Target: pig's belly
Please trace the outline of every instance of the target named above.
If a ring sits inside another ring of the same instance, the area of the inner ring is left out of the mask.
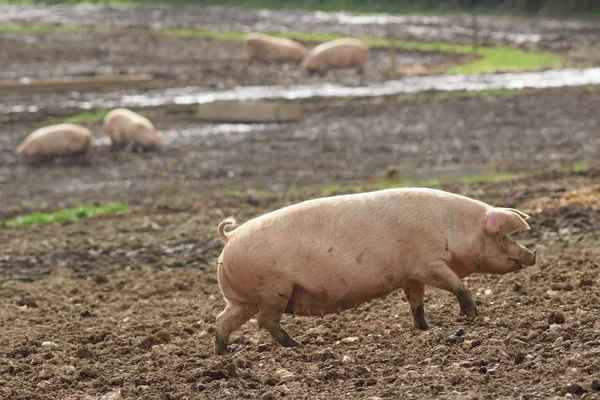
[[[321,316],[327,314],[337,313],[349,309],[376,298],[384,297],[393,291],[403,286],[405,279],[401,276],[381,267],[381,265],[361,265],[359,270],[356,265],[346,268],[339,268],[338,274],[329,274],[321,272],[309,279],[299,279],[295,284],[293,294],[289,301],[285,311],[296,315],[313,316]]]

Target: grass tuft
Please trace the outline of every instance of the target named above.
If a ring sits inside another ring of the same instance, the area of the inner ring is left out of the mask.
[[[25,226],[52,223],[58,223],[66,221],[76,221],[83,218],[104,214],[112,214],[120,212],[127,212],[131,209],[127,204],[119,203],[108,203],[96,206],[88,205],[82,205],[62,210],[52,213],[40,213],[38,212],[25,215],[6,221],[5,225],[10,227],[19,226]]]
[[[62,118],[62,122],[67,123],[81,124],[82,123],[92,123],[102,121],[107,114],[108,114],[109,110],[101,110],[87,111]]]

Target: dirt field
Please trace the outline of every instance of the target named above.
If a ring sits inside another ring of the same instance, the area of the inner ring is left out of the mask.
[[[593,87],[537,91],[511,96],[465,96],[430,94],[383,99],[305,103],[305,115],[297,124],[210,124],[197,121],[186,110],[154,109],[147,113],[168,139],[165,153],[110,152],[100,123],[87,124],[96,137],[97,151],[91,164],[70,160],[31,166],[15,157],[13,150],[30,131],[58,119],[0,123],[0,221],[32,211],[51,211],[75,204],[123,201],[133,205],[132,213],[90,218],[72,223],[0,229],[0,399],[234,399],[239,398],[352,399],[500,399],[600,399],[600,152],[599,91]],[[537,266],[504,276],[475,276],[465,279],[481,313],[475,321],[459,316],[457,301],[448,293],[433,289],[427,291],[425,308],[432,330],[423,333],[414,330],[409,307],[402,292],[323,319],[285,316],[282,325],[304,346],[298,349],[281,349],[253,320],[233,335],[228,356],[213,356],[215,316],[225,307],[216,280],[215,263],[223,244],[217,239],[216,226],[225,217],[233,214],[241,222],[288,204],[323,195],[325,188],[373,183],[385,179],[402,179],[402,171],[467,170],[481,166],[521,176],[510,181],[479,183],[446,183],[440,187],[500,206],[518,208],[532,214],[532,231],[519,234],[520,243],[539,250]],[[97,36],[0,34],[0,54],[8,64],[1,77],[100,73],[105,68],[158,74],[157,86],[197,84],[221,88],[242,84],[289,83],[298,71],[244,66],[239,58],[228,71],[221,68],[238,49],[236,44],[129,34],[100,41]],[[76,16],[80,22],[94,10],[97,24],[137,27],[163,18],[164,27],[192,26],[197,10],[185,16],[170,8],[143,9],[146,14],[118,14],[85,7],[21,14],[21,8],[1,5],[0,22],[59,22]],[[561,34],[551,21],[540,21],[536,31],[508,18],[489,24],[498,31],[563,35],[576,48],[598,32],[583,22],[566,23]],[[229,16],[229,30],[265,22],[261,13],[237,11]],[[40,96],[13,94],[0,98],[0,106],[13,100],[39,102]],[[277,14],[290,31],[302,13]],[[144,46],[152,41],[156,53],[144,64]],[[342,72],[331,79],[350,83],[356,77]],[[385,65],[384,53],[373,59],[376,67]],[[430,60],[433,65],[449,61],[442,55]],[[431,19],[432,26],[444,27],[443,20]],[[413,63],[422,63],[422,54],[414,53]],[[549,47],[551,40],[536,45]]]

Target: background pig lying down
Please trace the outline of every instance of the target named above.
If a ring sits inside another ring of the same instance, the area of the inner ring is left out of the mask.
[[[93,146],[93,135],[87,128],[74,124],[67,123],[63,124],[51,125],[36,130],[29,135],[16,149],[16,153],[25,158],[32,161],[66,156],[83,155],[87,161],[91,158]]]
[[[404,289],[411,308],[416,329],[428,329],[423,307],[424,287],[429,285],[452,292],[458,299],[462,313],[470,317],[477,316],[476,306],[460,279],[476,272],[503,274],[534,263],[537,255],[510,239],[511,233],[529,228],[527,215],[514,209],[496,208],[466,197],[432,189],[393,189],[368,193],[340,196],[311,200],[281,209],[251,220],[228,233],[224,228],[236,222],[231,218],[222,221],[218,228],[219,235],[226,243],[218,262],[218,280],[228,306],[217,318],[215,353],[225,353],[230,334],[258,312],[257,320],[281,345],[288,347],[299,345],[279,326],[283,312],[311,316],[340,312],[400,288]]]

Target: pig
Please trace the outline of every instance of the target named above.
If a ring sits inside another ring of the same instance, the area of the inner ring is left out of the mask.
[[[32,132],[16,149],[16,153],[21,156],[32,161],[42,159],[68,156],[83,155],[86,160],[90,160],[93,149],[93,134],[86,128],[79,125],[68,123],[43,127]]]
[[[250,33],[244,37],[245,48],[249,62],[256,60],[267,62],[271,61],[280,62],[287,62],[300,63],[308,51],[302,44],[288,39],[278,38],[258,33]]]
[[[357,39],[349,38],[342,38],[320,44],[311,50],[304,58],[301,64],[301,68],[310,74],[317,73],[323,77],[330,69],[345,68],[356,68],[359,74],[363,73],[365,63],[368,55],[369,45]]]
[[[130,151],[139,147],[145,151],[161,149],[163,145],[164,139],[160,132],[154,126],[151,121],[145,117],[127,109],[118,108],[109,112],[105,117],[103,121],[105,133],[111,140],[111,145],[113,149],[120,148],[124,146],[126,151]]]
[[[423,188],[402,188],[316,199],[289,206],[253,219],[232,230],[225,229],[236,222],[231,216],[218,224],[218,235],[226,243],[217,263],[218,282],[227,304],[216,320],[215,354],[225,354],[230,334],[256,314],[258,323],[280,344],[288,348],[300,345],[279,325],[283,313],[305,316],[321,316],[345,310],[403,288],[411,309],[415,328],[428,330],[423,304],[425,284],[451,292],[457,298],[462,313],[472,318],[478,315],[476,305],[461,279],[474,273],[504,274],[535,264],[537,251],[530,251],[512,239],[509,234],[529,228],[528,215],[516,209],[493,207],[481,201],[439,190]]]

